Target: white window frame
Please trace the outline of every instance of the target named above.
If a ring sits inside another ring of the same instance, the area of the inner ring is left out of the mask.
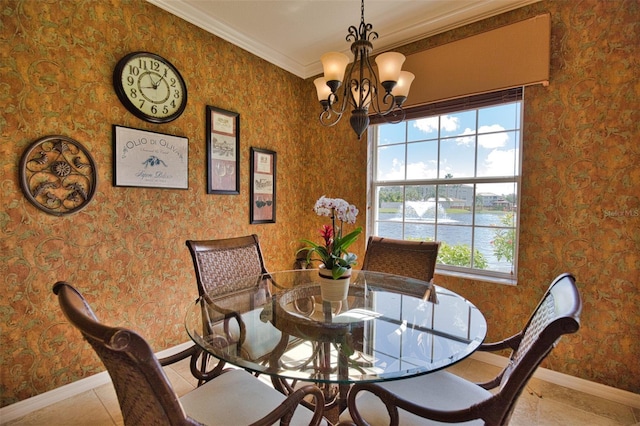
[[[436,264],[436,274],[449,275],[469,279],[500,283],[513,285],[517,284],[519,243],[521,207],[523,135],[524,99],[520,98],[520,126],[518,130],[519,137],[517,142],[518,154],[518,165],[519,175],[512,177],[479,177],[448,179],[441,178],[429,179],[409,179],[393,181],[376,181],[377,171],[377,152],[378,124],[370,125],[368,132],[368,160],[367,205],[369,213],[367,223],[367,235],[375,235],[378,203],[376,198],[378,187],[391,186],[408,186],[457,184],[508,183],[513,183],[516,190],[515,231],[515,242],[513,258],[513,269],[511,273],[440,264]],[[431,114],[427,113],[421,116],[412,116],[411,120],[450,114],[483,108],[494,105],[499,105],[504,102],[496,102],[491,105],[484,105],[477,108],[462,108],[453,110],[445,114]],[[478,225],[472,225],[472,242],[475,230]],[[403,225],[405,221],[405,215],[403,211],[402,216]],[[438,136],[438,147],[440,144],[440,136]],[[474,184],[474,201],[476,195]],[[471,213],[475,213],[475,205]],[[405,138],[404,144],[408,144]],[[384,122],[379,124],[384,126]]]

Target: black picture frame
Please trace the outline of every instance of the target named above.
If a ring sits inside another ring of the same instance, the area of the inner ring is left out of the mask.
[[[277,153],[274,151],[252,147],[250,157],[250,224],[276,223],[276,175]]]
[[[115,125],[113,125],[113,186],[118,187],[139,187],[169,189],[188,189],[188,138],[184,137]]]
[[[240,193],[240,122],[239,113],[210,106],[206,106],[206,113],[207,191],[207,194],[213,194],[236,195]]]

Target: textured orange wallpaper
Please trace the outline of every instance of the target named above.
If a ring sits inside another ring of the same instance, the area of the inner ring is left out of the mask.
[[[0,270],[4,285],[0,305],[2,336],[0,359],[2,406],[6,405],[104,370],[97,357],[62,316],[50,288],[56,280],[68,280],[82,290],[103,321],[133,327],[147,337],[157,351],[187,341],[182,322],[185,305],[197,295],[193,266],[184,240],[230,237],[256,232],[260,237],[269,270],[291,269],[300,238],[309,236],[316,226],[312,208],[320,190],[350,199],[356,192],[362,205],[363,170],[355,170],[358,180],[341,171],[329,175],[339,191],[317,187],[307,164],[309,145],[338,141],[342,147],[360,147],[355,140],[330,139],[318,123],[308,101],[306,82],[143,1],[2,1],[0,102],[2,106],[0,156],[2,206],[0,212]],[[98,186],[95,198],[83,211],[68,217],[52,217],[33,207],[23,196],[18,183],[18,166],[21,154],[32,141],[49,134],[62,134],[78,140],[91,152],[98,166]],[[183,136],[189,139],[189,190],[112,187],[112,124]],[[138,120],[120,104],[111,83],[114,65],[125,54],[138,50],[152,51],[168,59],[181,71],[190,92],[185,114],[171,123],[158,125]],[[241,194],[234,196],[206,195],[205,109],[207,104],[240,113],[241,162]],[[248,199],[250,146],[277,151],[277,224],[250,225]],[[347,156],[346,164],[358,162],[357,156]]]
[[[185,239],[229,237],[255,232],[260,236],[269,270],[290,269],[299,238],[313,236],[322,221],[313,214],[312,207],[319,195],[345,198],[362,210],[360,225],[364,225],[366,190],[366,145],[356,140],[346,122],[328,130],[316,124],[319,111],[312,85],[143,1],[4,1],[0,34],[0,137],[0,271],[5,283],[0,298],[0,390],[2,407],[103,370],[96,356],[60,314],[50,286],[61,278],[78,285],[103,321],[130,326],[145,335],[157,351],[186,341],[182,320],[185,303],[196,295],[195,281]],[[501,338],[519,328],[551,279],[561,271],[576,273],[585,301],[581,333],[565,339],[546,363],[548,368],[640,393],[638,294],[640,263],[640,156],[638,122],[638,1],[589,0],[581,2],[553,0],[544,2],[403,47],[406,54],[548,11],[552,17],[551,86],[525,90],[523,209],[519,286],[513,287],[441,277],[438,282],[470,298],[487,314],[491,338]],[[58,219],[34,208],[20,193],[17,168],[22,151],[34,140],[48,134],[64,134],[87,146],[98,164],[99,179],[96,197],[82,212]],[[167,190],[112,187],[111,126],[115,124],[189,137],[189,190]],[[171,124],[155,125],[136,119],[119,103],[111,84],[111,74],[118,59],[134,49],[162,54],[181,70],[190,91],[186,112]],[[207,195],[205,176],[205,105],[239,111],[241,135],[241,195],[234,196]],[[248,192],[249,148],[254,146],[278,152],[277,224],[249,225]],[[364,237],[355,248],[363,255]]]

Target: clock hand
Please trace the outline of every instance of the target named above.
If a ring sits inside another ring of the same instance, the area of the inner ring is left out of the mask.
[[[157,82],[154,81],[151,73],[148,74],[148,75],[151,82],[153,86],[153,89],[157,89],[157,88],[159,85],[159,81]]]

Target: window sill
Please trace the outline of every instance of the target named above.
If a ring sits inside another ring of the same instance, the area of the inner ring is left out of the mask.
[[[454,277],[461,278],[467,280],[479,281],[498,284],[516,286],[517,284],[517,278],[504,278],[493,276],[468,272],[455,271],[439,268],[436,266],[435,274],[438,275]]]

